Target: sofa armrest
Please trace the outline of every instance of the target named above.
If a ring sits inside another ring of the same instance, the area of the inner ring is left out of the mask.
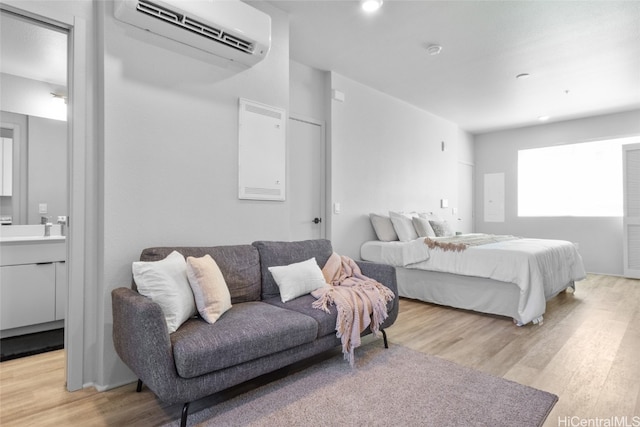
[[[175,366],[169,334],[162,310],[158,304],[134,291],[128,288],[116,288],[112,292],[113,330],[113,341],[117,353],[124,363],[146,384],[157,393],[167,386],[166,381],[176,376]]]
[[[389,302],[387,306],[388,316],[381,326],[381,329],[387,328],[393,324],[397,318],[399,311],[399,299],[396,275],[396,270],[394,266],[364,261],[358,261],[355,263],[360,267],[362,274],[377,281],[392,290],[395,296],[393,300]]]

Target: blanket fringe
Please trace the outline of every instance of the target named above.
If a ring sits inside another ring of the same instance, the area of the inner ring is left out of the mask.
[[[431,249],[433,249],[437,247],[442,249],[445,251],[450,251],[461,252],[467,249],[468,245],[463,243],[450,243],[435,241],[427,237],[424,241],[427,246]]]

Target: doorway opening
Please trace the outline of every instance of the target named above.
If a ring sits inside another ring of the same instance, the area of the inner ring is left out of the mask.
[[[0,13],[0,30],[3,43],[0,52],[0,115],[2,143],[2,192],[0,196],[0,242],[2,252],[0,290],[1,315],[0,322],[0,334],[3,360],[8,360],[65,347],[65,321],[68,301],[67,244],[66,238],[69,213],[69,137],[67,103],[69,92],[69,29],[1,8]]]

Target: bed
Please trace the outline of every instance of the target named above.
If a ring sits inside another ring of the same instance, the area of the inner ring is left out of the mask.
[[[574,244],[568,241],[524,238],[473,233],[450,237],[421,237],[407,241],[367,241],[361,247],[362,260],[392,265],[396,266],[399,296],[458,308],[511,317],[518,326],[542,322],[547,300],[570,287],[575,289],[575,281],[582,280],[586,276],[582,260]]]

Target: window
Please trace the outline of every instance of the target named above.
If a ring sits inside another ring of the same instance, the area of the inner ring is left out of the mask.
[[[518,151],[518,217],[529,216],[578,216],[587,217],[622,216],[623,207],[622,188],[622,145],[638,140],[638,138],[623,138],[617,139],[523,150]]]

